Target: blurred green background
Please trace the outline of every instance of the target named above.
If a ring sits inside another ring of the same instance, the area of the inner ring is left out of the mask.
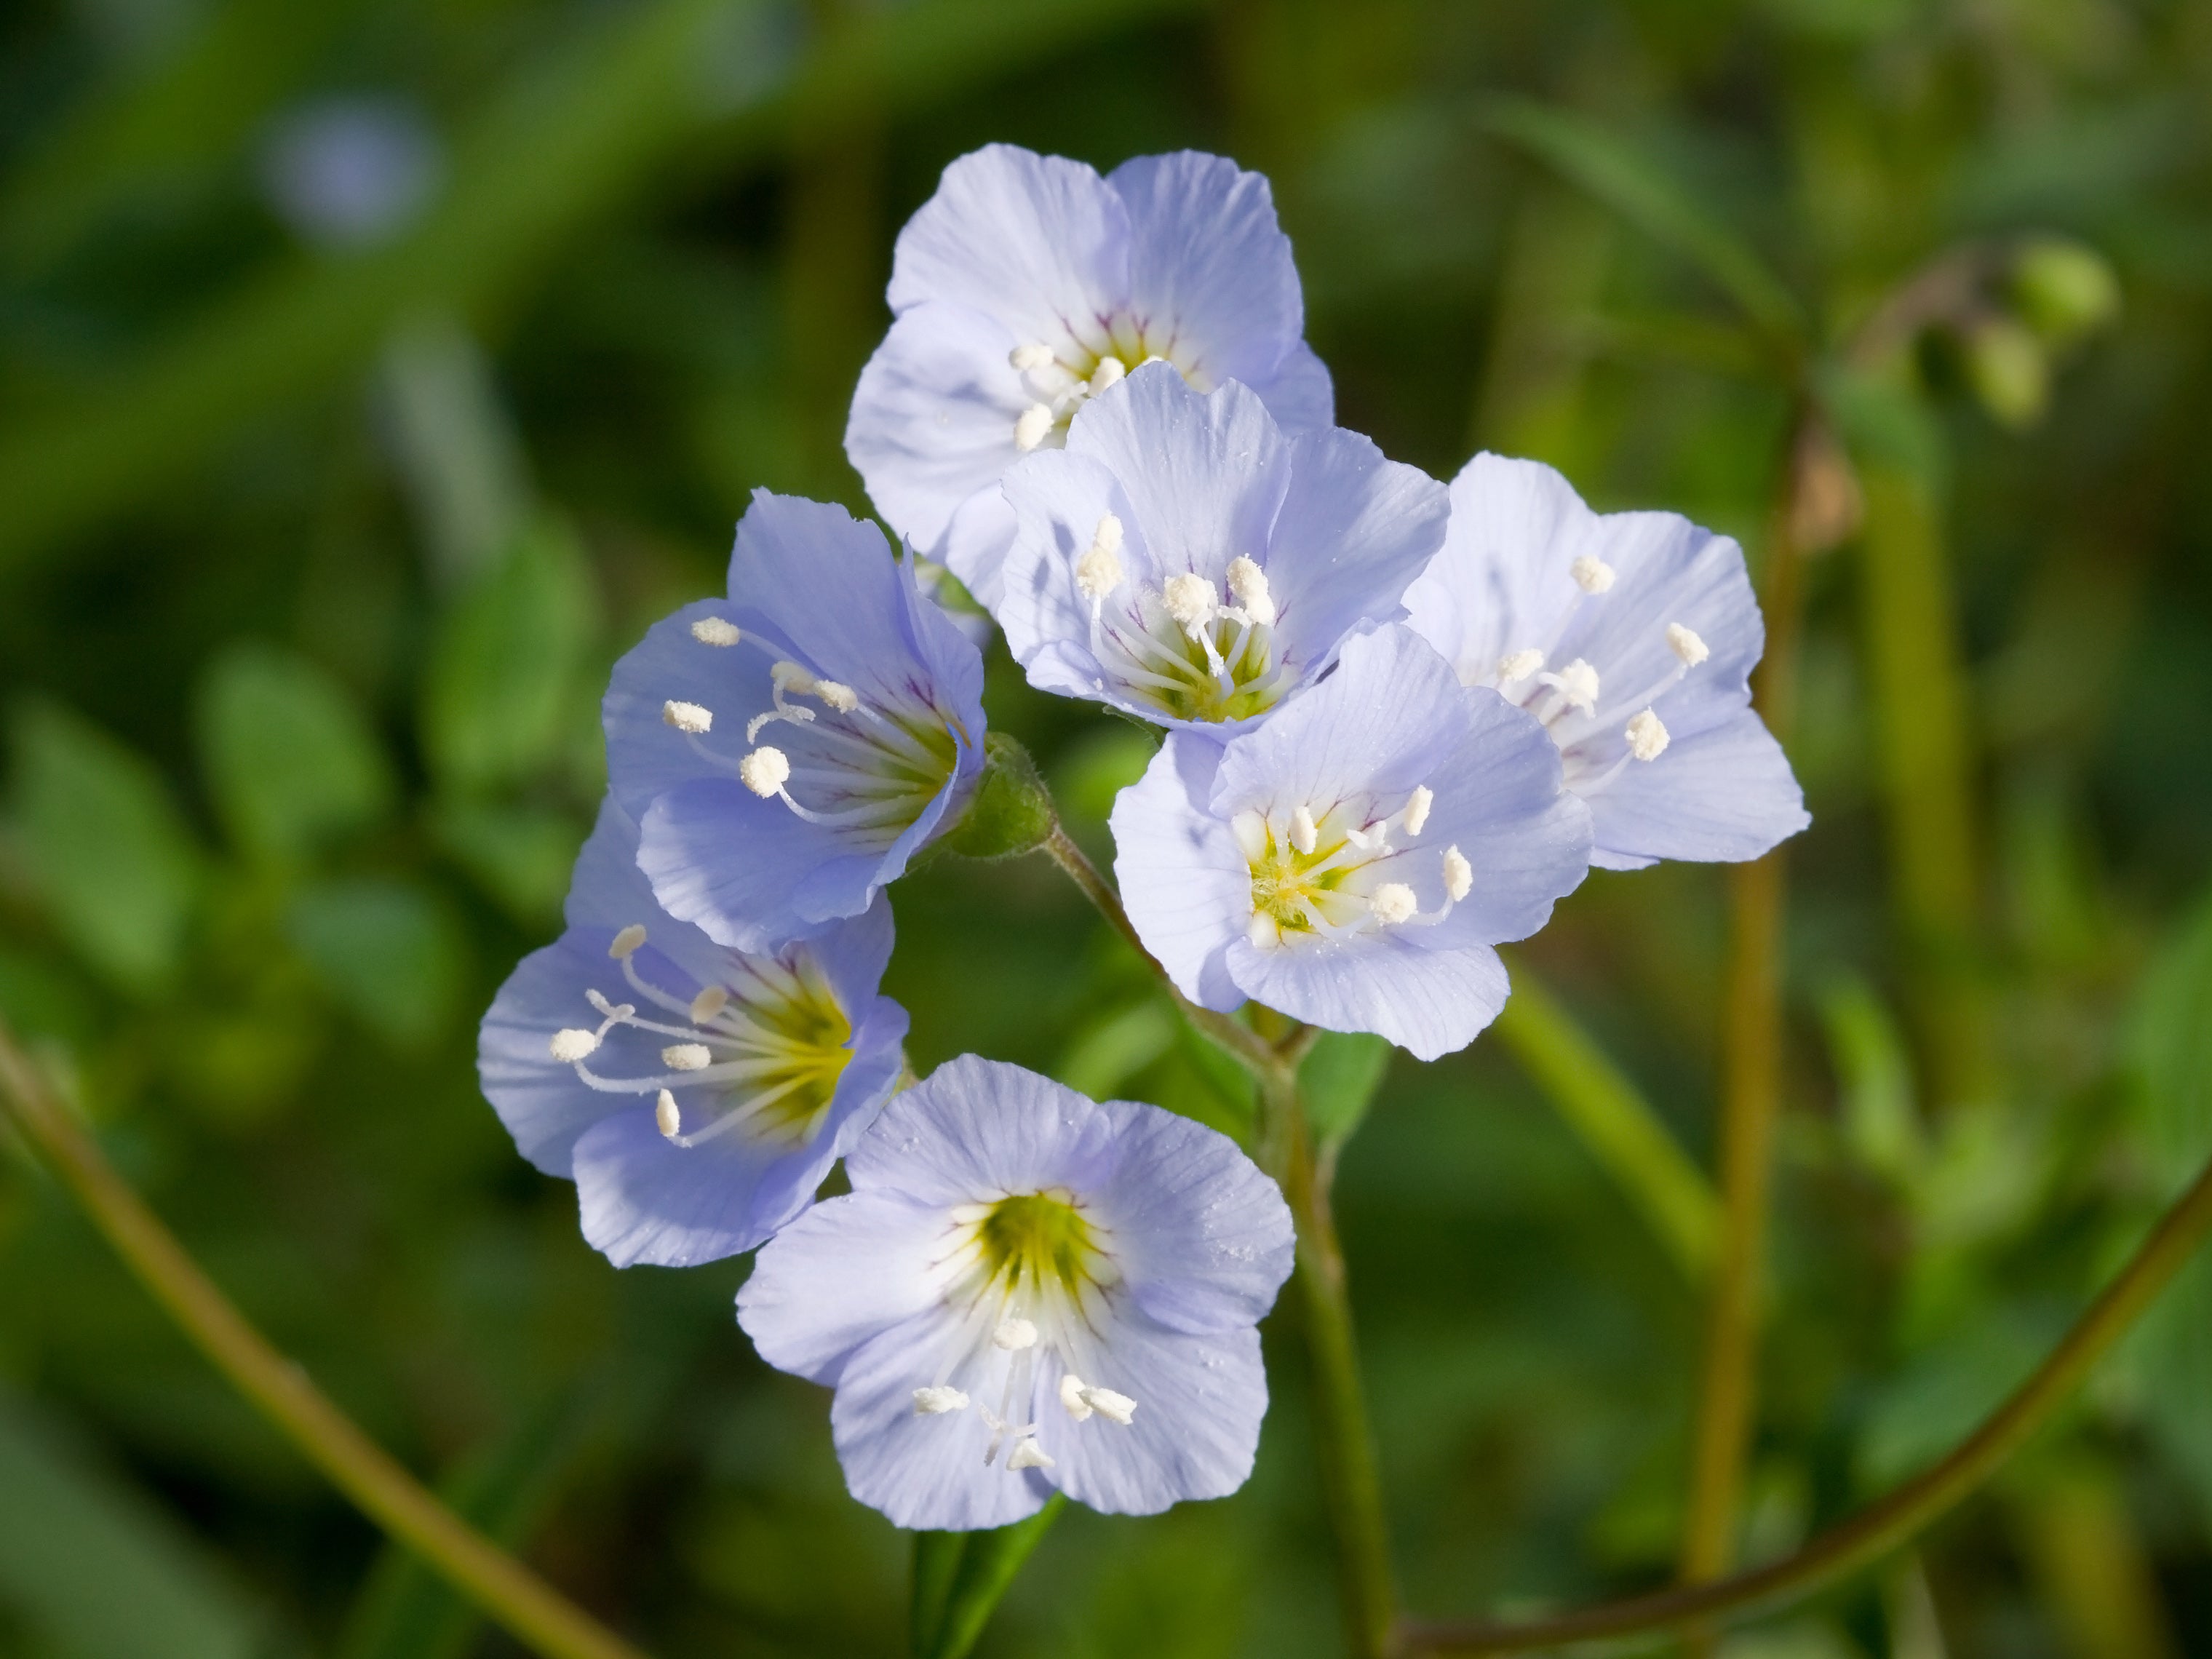
[[[1767,1358],[1743,1551],[1765,1559],[1932,1460],[2027,1371],[2212,1146],[2212,8],[2197,0],[1569,0],[1539,7],[1309,0],[23,0],[0,23],[0,1011],[75,1083],[109,1151],[243,1307],[379,1438],[586,1602],[665,1656],[902,1652],[906,1540],[842,1495],[820,1392],[758,1364],[730,1319],[744,1265],[614,1273],[576,1237],[572,1191],[523,1164],[474,1087],[473,1023],[517,957],[546,938],[604,774],[595,703],[612,659],[660,612],[717,587],[733,520],[757,484],[866,504],[838,447],[852,379],[881,331],[891,238],[954,155],[1003,139],[1093,161],[1197,145],[1270,173],[1344,422],[1443,477],[1480,446],[1551,460],[1600,506],[1666,506],[1765,546],[1790,404],[1783,337],[1808,337],[1847,461],[1823,461],[1835,546],[1814,565],[1795,757],[1816,823],[1794,850],[1788,1069]],[[1650,1170],[1607,1168],[1496,1035],[1433,1069],[1399,1060],[1341,1167],[1340,1203],[1407,1597],[1424,1613],[1532,1611],[1658,1581],[1674,1558],[1700,1330],[1699,1255],[1644,1222]],[[419,1659],[516,1652],[405,1565],[189,1351],[54,1187],[0,1133],[0,1655],[34,1659]],[[2212,1262],[2199,1262],[2057,1430],[1893,1569],[1735,1639],[1735,1656],[2212,1656]],[[1019,1581],[981,1651],[1067,1658],[1328,1654],[1337,1638],[1295,1329],[1270,1330],[1273,1405],[1254,1481],[1237,1498],[1139,1522],[1071,1513]],[[935,865],[896,889],[898,996],[921,1069],[970,1048],[1237,1127],[1245,1103],[1066,885],[1040,861]],[[1588,1030],[1701,1166],[1710,1167],[1725,884],[1688,866],[1591,879],[1516,964]],[[990,716],[1033,746],[1093,850],[1142,737],[1024,687],[996,650]]]

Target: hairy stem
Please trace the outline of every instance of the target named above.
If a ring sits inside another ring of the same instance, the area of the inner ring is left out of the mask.
[[[144,1288],[230,1382],[373,1521],[443,1576],[523,1644],[549,1659],[643,1659],[636,1650],[453,1513],[316,1389],[301,1368],[273,1348],[195,1263],[179,1242],[108,1162],[4,1028],[0,1025],[0,1097],[9,1116],[65,1186]]]
[[[2165,1213],[2135,1255],[2036,1371],[1973,1433],[1934,1467],[1783,1560],[1724,1579],[1679,1588],[1526,1624],[1436,1623],[1410,1625],[1401,1635],[1401,1648],[1415,1653],[1505,1655],[1655,1632],[1800,1600],[1881,1559],[1918,1534],[1967,1497],[2029,1440],[2144,1311],[2212,1232],[2212,1164],[2208,1164],[2185,1194]]]
[[[1316,1165],[1295,1068],[1281,1066],[1262,1079],[1262,1155],[1280,1182],[1294,1218],[1297,1240],[1296,1275],[1312,1373],[1316,1446],[1337,1548],[1344,1625],[1353,1659],[1378,1659],[1395,1651],[1395,1598],[1381,1483],[1359,1370],[1345,1267],[1331,1212],[1327,1176]]]

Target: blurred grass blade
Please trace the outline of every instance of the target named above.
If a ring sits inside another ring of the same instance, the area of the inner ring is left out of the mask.
[[[56,1425],[12,1397],[0,1393],[0,1605],[73,1659],[247,1659],[267,1651],[262,1618],[199,1557],[187,1536],[139,1493],[76,1455]]]
[[[915,1659],[965,1659],[1018,1571],[1066,1506],[1066,1497],[1056,1492],[1036,1515],[1008,1527],[971,1533],[916,1533],[912,1632]]]
[[[1697,267],[1720,287],[1761,331],[1779,343],[1802,349],[1808,338],[1807,321],[1796,299],[1748,245],[1700,207],[1686,189],[1627,143],[1583,117],[1561,108],[1515,98],[1498,98],[1483,103],[1476,118],[1486,130],[1522,148]]]
[[[1688,1279],[1701,1284],[1713,1267],[1721,1224],[1720,1201],[1708,1180],[1683,1151],[1646,1100],[1522,963],[1512,965],[1512,994],[1493,1028],[1584,1146],[1638,1209]]]
[[[201,872],[201,857],[164,780],[149,762],[70,710],[35,701],[20,707],[13,722],[12,813],[39,894],[59,933],[95,969],[127,989],[145,994],[166,985],[177,969]]]
[[[447,1505],[497,1544],[520,1551],[549,1507],[570,1462],[585,1442],[574,1398],[559,1395],[527,1414],[494,1445],[468,1459],[438,1490]],[[336,1650],[337,1659],[458,1659],[468,1650],[484,1622],[482,1612],[411,1552],[396,1543],[387,1543],[350,1615]]]
[[[396,790],[391,770],[368,721],[344,687],[316,665],[289,650],[249,642],[230,647],[210,665],[202,686],[197,721],[202,769],[217,808],[237,845],[253,856],[295,864],[305,860],[322,842],[374,822],[390,810]]]
[[[1173,1010],[1157,996],[1149,998],[1115,1012],[1072,1042],[1052,1073],[1059,1082],[1095,1099],[1108,1099],[1130,1079],[1165,1055],[1176,1043],[1178,1021]]]
[[[1388,1040],[1373,1035],[1322,1032],[1300,1066],[1300,1083],[1307,1102],[1309,1116],[1319,1143],[1325,1147],[1340,1146],[1351,1137],[1370,1108],[1387,1075],[1394,1050]]]

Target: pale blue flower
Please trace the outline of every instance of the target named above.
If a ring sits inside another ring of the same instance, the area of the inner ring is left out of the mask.
[[[1062,450],[1035,455],[1009,471],[1002,488],[1018,522],[999,614],[1012,652],[1041,690],[1098,700],[1146,720],[1224,736],[1262,717],[1328,671],[1343,639],[1362,627],[1401,617],[1401,595],[1442,545],[1449,507],[1444,488],[1414,468],[1387,460],[1367,438],[1330,427],[1285,435],[1257,395],[1235,382],[1201,395],[1165,366],[1142,368],[1084,410]]]
[[[1092,1101],[1023,1068],[968,1055],[896,1097],[848,1156],[852,1193],[821,1203],[770,1241],[738,1297],[738,1320],[770,1364],[836,1389],[830,1422],[851,1492],[904,1528],[967,1530],[1006,1525],[1036,1511],[1054,1490],[1109,1513],[1145,1513],[1235,1491],[1249,1475],[1267,1396],[1256,1327],[1292,1267],[1293,1239],[1289,1212],[1275,1186],[1220,1133],[1148,1104]]]
[[[1751,707],[1747,679],[1763,649],[1763,624],[1738,544],[1668,512],[1593,513],[1550,466],[1481,453],[1451,484],[1452,516],[1443,550],[1407,594],[1411,625],[1452,660],[1463,684],[1492,687],[1543,721],[1563,755],[1566,787],[1589,802],[1594,817],[1594,862],[1605,868],[1638,868],[1664,859],[1735,861],[1755,858],[1810,823],[1787,758]]]
[[[1350,640],[1332,677],[1257,727],[1220,745],[1187,732],[1171,734],[1140,781],[1123,791],[1111,815],[1121,896],[1140,938],[1182,992],[1201,1006],[1225,1012],[1249,999],[1331,1030],[1376,1032],[1426,1060],[1466,1045],[1502,1008],[1509,987],[1493,945],[1532,934],[1585,873],[1591,841],[1588,809],[1562,788],[1559,756],[1535,720],[1489,690],[1461,687],[1443,658],[1401,624]]]
[[[863,912],[939,830],[949,828],[982,763],[981,659],[975,645],[918,590],[911,562],[894,559],[879,530],[831,506],[759,491],[739,526],[729,571],[729,600],[696,602],[659,623],[617,664],[604,707],[611,790],[641,827],[639,860],[663,908],[725,945],[764,951]]]
[[[898,238],[888,297],[896,321],[860,380],[846,434],[846,450],[883,517],[919,550],[945,562],[995,612],[1012,520],[995,488],[1005,469],[1025,453],[1062,443],[1074,412],[1123,374],[1155,356],[1170,362],[1200,392],[1237,380],[1258,393],[1285,430],[1328,426],[1334,402],[1328,373],[1305,343],[1299,279],[1265,178],[1223,158],[1191,152],[1133,159],[1104,179],[1085,164],[994,144],[956,161]]]
[[[659,910],[635,862],[636,828],[611,799],[577,862],[561,939],[524,959],[502,988],[480,1029],[479,1070],[483,1089],[525,1155],[543,1171],[576,1181],[585,1237],[617,1264],[694,1265],[754,1248],[805,1208],[833,1164],[872,1120],[901,1075],[907,1014],[876,990],[894,944],[889,901],[769,956],[732,951]]]

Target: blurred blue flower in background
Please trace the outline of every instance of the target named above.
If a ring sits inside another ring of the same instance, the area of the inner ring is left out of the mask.
[[[1178,987],[1201,1006],[1228,1012],[1249,999],[1328,1030],[1377,1033],[1426,1060],[1465,1046],[1495,1017],[1507,998],[1507,975],[1492,945],[1534,933],[1584,874],[1591,840],[1587,809],[1561,788],[1559,756],[1536,722],[1490,691],[1461,687],[1431,647],[1395,623],[1349,641],[1334,676],[1261,726],[1220,746],[1184,732],[1172,735],[1139,781],[1123,792],[1112,815],[1116,875],[1131,921]]]
[[[1442,553],[1406,596],[1412,626],[1450,658],[1464,684],[1492,687],[1543,721],[1564,755],[1566,786],[1591,805],[1599,866],[1636,869],[1664,859],[1740,860],[1755,858],[1810,823],[1788,760],[1751,705],[1748,678],[1764,647],[1762,621],[1738,544],[1668,512],[1595,514],[1552,467],[1484,453],[1469,462],[1451,485],[1451,520]]]
[[[1170,362],[1201,392],[1235,379],[1257,392],[1285,429],[1328,427],[1334,407],[1328,372],[1304,342],[1304,311],[1297,273],[1265,177],[1194,151],[1132,159],[1104,178],[1084,164],[996,143],[956,161],[898,238],[888,298],[896,320],[860,377],[846,433],[846,450],[884,520],[925,555],[944,561],[985,605],[996,611],[1012,520],[994,485],[1021,455],[1063,442],[1075,412],[1154,356]]]
[[[1055,1488],[1099,1510],[1143,1515],[1237,1490],[1249,1475],[1268,1395],[1256,1328],[1292,1267],[1291,1218],[1278,1189],[1224,1135],[1150,1104],[1091,1100],[1022,1067],[963,1055],[895,1099],[848,1157],[852,1193],[823,1201],[766,1245],[738,1298],[738,1320],[770,1364],[836,1389],[831,1425],[851,1492],[904,1528],[968,1529],[1002,1526],[1036,1512]]]
[[[406,229],[431,202],[445,171],[442,149],[428,120],[412,102],[392,95],[361,94],[324,99],[299,106],[277,119],[264,145],[260,171],[264,187],[274,210],[303,240],[337,251],[368,247],[387,241]]]
[[[636,828],[610,799],[578,862],[562,939],[526,957],[503,988],[481,1028],[478,1070],[486,1092],[524,1153],[544,1171],[577,1182],[585,1237],[617,1264],[696,1265],[754,1248],[806,1207],[834,1163],[872,1120],[902,1071],[907,1013],[876,990],[894,945],[889,902],[769,957],[732,951],[659,911],[635,862]]]
[[[746,951],[770,949],[865,911],[939,829],[948,828],[982,763],[982,665],[976,646],[919,591],[911,563],[890,557],[881,532],[838,507],[758,490],[738,531],[725,601],[699,601],[659,623],[617,664],[604,707],[611,792],[641,824],[639,860],[662,907],[722,943]]]
[[[1401,617],[1401,595],[1442,544],[1449,507],[1444,489],[1415,468],[1387,460],[1369,438],[1329,427],[1285,434],[1257,394],[1234,382],[1202,395],[1166,366],[1142,368],[1081,413],[1063,451],[1034,455],[1009,471],[1003,490],[1018,524],[999,611],[1011,651],[1041,690],[1101,701],[1150,722],[1227,734],[1263,716],[1329,667],[1340,641],[1358,627]]]

